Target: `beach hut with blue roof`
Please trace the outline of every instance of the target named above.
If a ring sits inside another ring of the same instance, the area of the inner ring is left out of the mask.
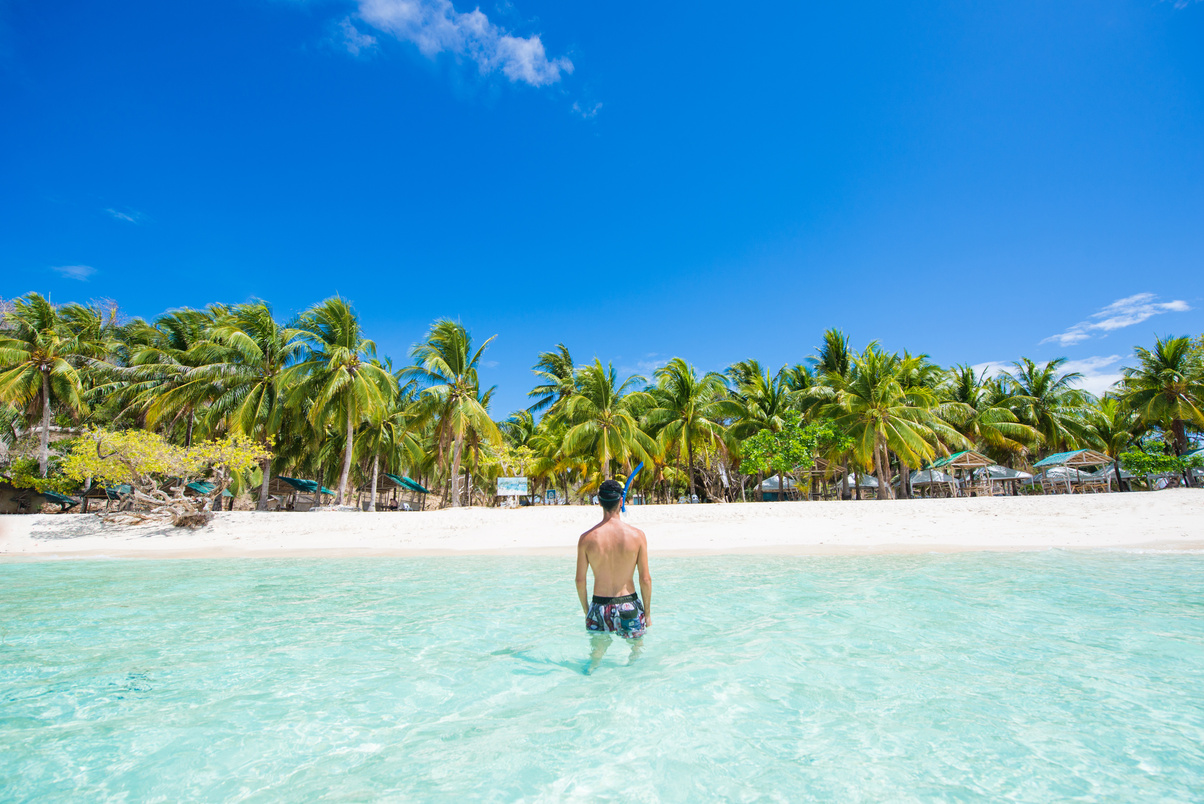
[[[1083,469],[1101,466],[1111,463],[1112,459],[1104,453],[1089,449],[1078,450],[1055,453],[1033,464],[1034,468],[1043,470],[1042,486],[1044,491],[1056,493],[1059,482],[1064,480],[1066,493],[1072,493],[1076,486],[1083,489],[1084,476]],[[1066,471],[1060,472],[1061,478],[1049,477],[1049,471],[1062,466]]]

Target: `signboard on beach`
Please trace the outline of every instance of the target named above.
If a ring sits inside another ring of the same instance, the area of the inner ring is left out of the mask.
[[[525,496],[529,494],[529,485],[527,477],[499,477],[497,480],[497,496]]]

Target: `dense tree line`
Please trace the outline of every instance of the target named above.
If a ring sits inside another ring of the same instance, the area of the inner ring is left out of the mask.
[[[606,477],[627,475],[639,461],[646,465],[635,484],[654,499],[669,500],[684,492],[709,500],[743,500],[761,477],[742,468],[742,442],[762,432],[821,422],[842,437],[828,440],[822,459],[839,474],[873,472],[885,497],[911,494],[906,481],[895,492],[890,481],[956,450],[976,449],[1006,467],[1025,468],[1049,453],[1091,446],[1115,458],[1128,449],[1182,456],[1204,430],[1204,339],[1168,338],[1138,349],[1115,389],[1099,399],[1075,387],[1080,375],[1064,370],[1065,358],[1042,363],[1023,358],[997,376],[964,365],[942,368],[921,354],[891,352],[875,342],[856,350],[838,329],[823,333],[817,347],[801,362],[774,371],[751,359],[708,374],[675,357],[646,377],[621,377],[612,364],[575,361],[563,343],[537,357],[531,407],[495,421],[490,410],[494,389],[481,387],[478,368],[493,337],[478,344],[458,321],[437,320],[399,367],[379,353],[344,299],[330,298],[285,323],[263,302],[172,311],[152,320],[119,321],[114,307],[98,304],[53,305],[37,293],[7,303],[0,331],[0,424],[7,444],[27,442],[42,477],[53,473],[57,452],[50,439],[54,426],[152,430],[185,447],[202,438],[242,435],[267,445],[272,453],[244,484],[259,481],[258,505],[266,508],[268,480],[278,474],[317,480],[337,490],[336,503],[346,503],[356,488],[375,488],[381,472],[409,474],[440,493],[443,505],[489,502],[497,476],[521,474],[532,478],[540,491],[555,487],[565,499],[588,494]]]

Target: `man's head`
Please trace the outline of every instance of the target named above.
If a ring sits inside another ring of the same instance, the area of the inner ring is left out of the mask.
[[[598,491],[598,495],[599,501],[604,511],[608,513],[612,513],[620,508],[623,496],[623,486],[613,479],[608,479],[601,484]]]

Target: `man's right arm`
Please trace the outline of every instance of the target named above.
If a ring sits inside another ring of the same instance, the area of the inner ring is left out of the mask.
[[[588,615],[587,584],[588,559],[585,548],[585,538],[583,535],[579,540],[578,548],[576,574],[575,581],[580,604],[584,613]]]
[[[651,625],[651,607],[652,583],[648,561],[648,551],[646,538],[641,533],[641,543],[637,559],[637,566],[639,577],[640,594],[644,607],[646,624]]]

